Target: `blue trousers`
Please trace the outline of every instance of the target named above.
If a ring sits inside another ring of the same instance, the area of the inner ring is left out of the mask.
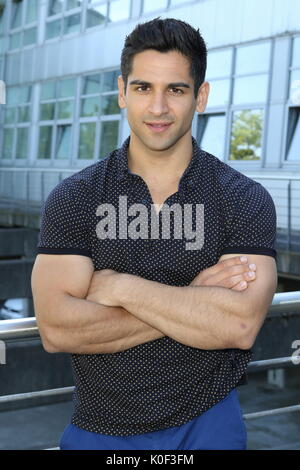
[[[238,397],[237,390],[233,389],[225,398],[199,416],[184,424],[179,426],[132,436],[111,436],[87,431],[72,424],[67,425],[61,437],[59,446],[61,450],[245,450],[247,447],[247,433]]]

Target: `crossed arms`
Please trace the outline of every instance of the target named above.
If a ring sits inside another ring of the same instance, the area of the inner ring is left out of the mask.
[[[189,286],[185,287],[170,286],[138,277],[109,270],[95,271],[90,258],[77,255],[53,255],[39,254],[36,259],[31,280],[36,317],[44,347],[49,352],[65,352],[82,354],[115,353],[155,339],[161,338],[166,335],[184,344],[201,349],[214,349],[235,348],[248,349],[252,346],[264,320],[276,289],[277,281],[276,264],[272,257],[260,255],[247,255],[247,263],[240,261],[240,255],[223,255],[217,264],[199,273]],[[256,267],[254,277],[247,276],[253,263]],[[239,285],[243,279],[246,283],[246,288]]]

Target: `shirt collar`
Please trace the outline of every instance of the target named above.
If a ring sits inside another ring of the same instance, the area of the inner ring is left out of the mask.
[[[201,155],[201,150],[198,145],[194,137],[192,137],[192,141],[193,153],[192,157],[180,180],[180,185],[183,181],[187,180],[188,186],[193,186],[195,182],[195,177],[199,175],[200,164],[203,158],[203,155]],[[129,174],[132,174],[128,166],[128,149],[130,141],[130,135],[124,142],[122,146],[117,150],[117,156],[116,160],[117,164],[117,177],[119,181],[127,178]]]

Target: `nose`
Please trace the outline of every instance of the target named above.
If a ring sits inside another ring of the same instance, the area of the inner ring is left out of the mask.
[[[163,114],[168,113],[169,110],[167,100],[163,92],[157,92],[152,94],[150,103],[148,108],[150,113],[156,116],[159,116]]]

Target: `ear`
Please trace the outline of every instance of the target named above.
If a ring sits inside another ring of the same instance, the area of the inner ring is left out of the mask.
[[[125,88],[124,82],[122,77],[121,74],[118,78],[118,90],[119,88],[118,103],[120,108],[126,108],[127,104],[126,106]]]
[[[199,113],[203,113],[206,107],[208,99],[210,88],[210,86],[208,82],[203,82],[198,91],[198,93],[196,101],[197,101],[196,110]]]

